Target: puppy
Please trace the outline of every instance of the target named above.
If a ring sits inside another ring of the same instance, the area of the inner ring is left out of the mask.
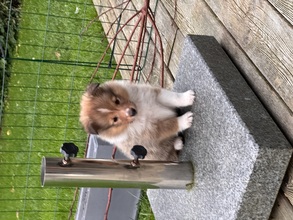
[[[125,81],[110,81],[103,84],[90,84],[87,88],[81,99],[80,121],[87,133],[99,135],[100,138],[115,145],[127,156],[131,158],[130,152],[133,145],[141,145],[145,147],[147,151],[145,159],[154,160],[178,160],[178,155],[176,151],[181,150],[183,146],[182,137],[178,137],[178,133],[190,127],[193,119],[193,114],[188,112],[181,116],[177,117],[175,109],[179,107],[189,106],[193,104],[194,98],[194,92],[190,90],[183,93],[178,93],[159,88],[152,87],[144,84],[136,84]]]

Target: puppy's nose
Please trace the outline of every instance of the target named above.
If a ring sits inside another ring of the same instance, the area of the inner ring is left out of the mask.
[[[127,109],[127,114],[130,116],[135,116],[137,113],[136,109],[132,108],[128,108],[130,109]]]

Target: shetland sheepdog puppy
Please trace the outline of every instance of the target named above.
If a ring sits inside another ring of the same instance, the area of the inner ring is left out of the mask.
[[[154,160],[178,160],[178,150],[181,150],[183,146],[182,138],[178,136],[178,133],[190,127],[193,120],[193,112],[188,112],[178,117],[176,113],[176,108],[192,105],[195,97],[194,92],[190,90],[186,92],[182,93],[173,92],[165,89],[158,88],[143,84],[136,84],[125,81],[118,81],[110,81],[103,84],[90,84],[82,96],[81,101],[80,121],[87,133],[97,135],[102,139],[117,146],[125,155],[131,158],[130,149],[135,145],[141,145],[145,147],[147,151],[145,159]]]

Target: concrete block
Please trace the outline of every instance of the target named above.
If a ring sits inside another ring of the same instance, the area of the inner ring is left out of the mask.
[[[181,160],[191,160],[195,167],[195,185],[190,191],[178,190],[148,190],[148,194],[156,220],[201,219],[217,220],[252,219],[268,219],[279,189],[292,153],[292,147],[234,65],[215,39],[208,36],[188,36],[185,42],[174,87],[174,91],[185,91],[192,88],[196,93],[196,100],[192,110],[195,115],[193,126],[186,133],[186,144],[181,156]]]

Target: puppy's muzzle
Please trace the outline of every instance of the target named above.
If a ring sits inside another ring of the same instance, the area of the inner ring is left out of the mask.
[[[126,114],[131,117],[135,116],[137,113],[136,109],[132,108],[128,108],[127,110],[126,108]]]

